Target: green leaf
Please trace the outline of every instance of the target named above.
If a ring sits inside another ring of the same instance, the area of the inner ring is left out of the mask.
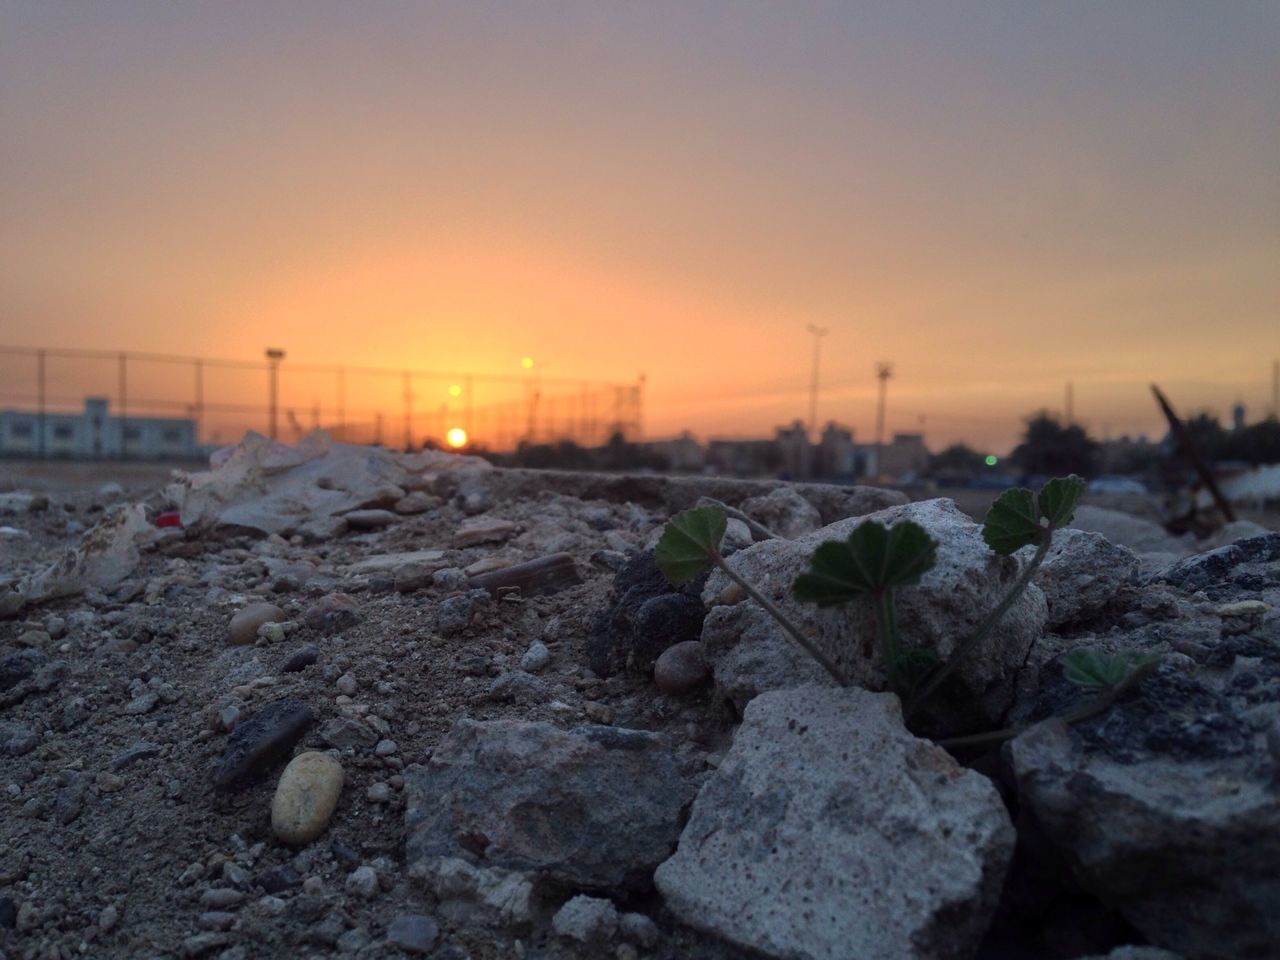
[[[1093,688],[1115,687],[1125,680],[1131,671],[1151,668],[1160,662],[1160,656],[1155,654],[1144,654],[1132,651],[1117,655],[1108,654],[1091,648],[1076,648],[1062,657],[1066,678],[1077,685]]]
[[[797,599],[824,607],[841,604],[863,596],[917,583],[936,562],[936,545],[922,526],[910,521],[902,521],[887,528],[877,521],[867,521],[856,527],[845,541],[830,541],[822,544],[814,551],[809,570],[797,576],[793,589]]]
[[[727,527],[727,517],[722,509],[715,507],[703,507],[682,512],[669,520],[656,548],[655,557],[660,570],[672,584],[681,584],[693,579],[710,568],[713,556],[717,553]]]
[[[1002,556],[1007,556],[1028,545],[1038,543],[1045,532],[1039,521],[1039,515],[1034,494],[1025,488],[1013,488],[1003,492],[993,503],[984,521],[983,538],[995,553]]]
[[[1038,495],[1038,508],[1039,518],[1047,519],[1052,528],[1058,528],[1070,523],[1073,518],[1075,508],[1086,487],[1085,482],[1078,476],[1072,475],[1065,478],[1056,478],[1047,482]]]

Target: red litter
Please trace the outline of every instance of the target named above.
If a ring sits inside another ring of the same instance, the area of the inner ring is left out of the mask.
[[[180,513],[177,511],[167,511],[159,514],[156,519],[155,524],[157,528],[172,527],[181,527]]]

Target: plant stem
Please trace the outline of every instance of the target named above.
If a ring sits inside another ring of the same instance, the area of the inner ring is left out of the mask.
[[[1135,668],[1119,683],[1105,690],[1096,698],[1074,709],[1057,716],[1068,725],[1084,721],[1107,711],[1122,697],[1158,667],[1159,663],[1149,663]],[[938,745],[948,749],[999,742],[1014,738],[1026,730],[1027,726],[1004,728],[1000,730],[937,741]]]
[[[876,625],[880,637],[885,668],[890,688],[900,696],[903,692],[900,682],[898,666],[898,635],[896,621],[896,613],[892,589],[884,589],[874,594]]]
[[[729,517],[744,522],[755,536],[761,539],[782,539],[780,536],[742,511],[732,507],[717,499],[707,496],[701,496],[698,501],[698,506],[713,506],[719,508]]]
[[[1047,529],[1033,557],[1005,597],[992,611],[972,635],[962,642],[945,664],[940,667],[908,704],[904,716],[909,719],[929,696],[949,677],[961,660],[970,650],[987,637],[1024,591],[1047,554],[1051,543],[1052,529]]]
[[[745,590],[748,595],[758,604],[811,656],[825,669],[840,686],[849,686],[849,680],[828,656],[815,646],[786,615],[729,566],[723,557],[717,552],[712,555],[713,561],[728,577]]]

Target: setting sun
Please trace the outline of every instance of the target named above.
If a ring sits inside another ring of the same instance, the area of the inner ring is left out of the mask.
[[[465,430],[458,427],[454,427],[447,432],[446,437],[447,442],[451,447],[458,448],[464,447],[468,441],[468,436]]]

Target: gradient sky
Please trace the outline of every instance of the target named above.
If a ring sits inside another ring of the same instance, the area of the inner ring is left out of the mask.
[[[1064,382],[1074,381],[1076,415],[1100,435],[1159,429],[1147,383],[1158,380],[1181,409],[1226,409],[1239,398],[1260,415],[1270,403],[1271,361],[1280,351],[1280,3],[1276,2],[605,3],[0,2],[0,344],[139,349],[256,358],[267,344],[287,347],[290,360],[518,372],[519,357],[533,354],[546,374],[631,380],[645,372],[648,434],[751,435],[806,414],[810,351],[806,324],[826,325],[820,414],[872,434],[876,360],[893,360],[889,428],[923,429],[934,448],[956,439],[1005,450],[1030,410],[1062,407]]]

